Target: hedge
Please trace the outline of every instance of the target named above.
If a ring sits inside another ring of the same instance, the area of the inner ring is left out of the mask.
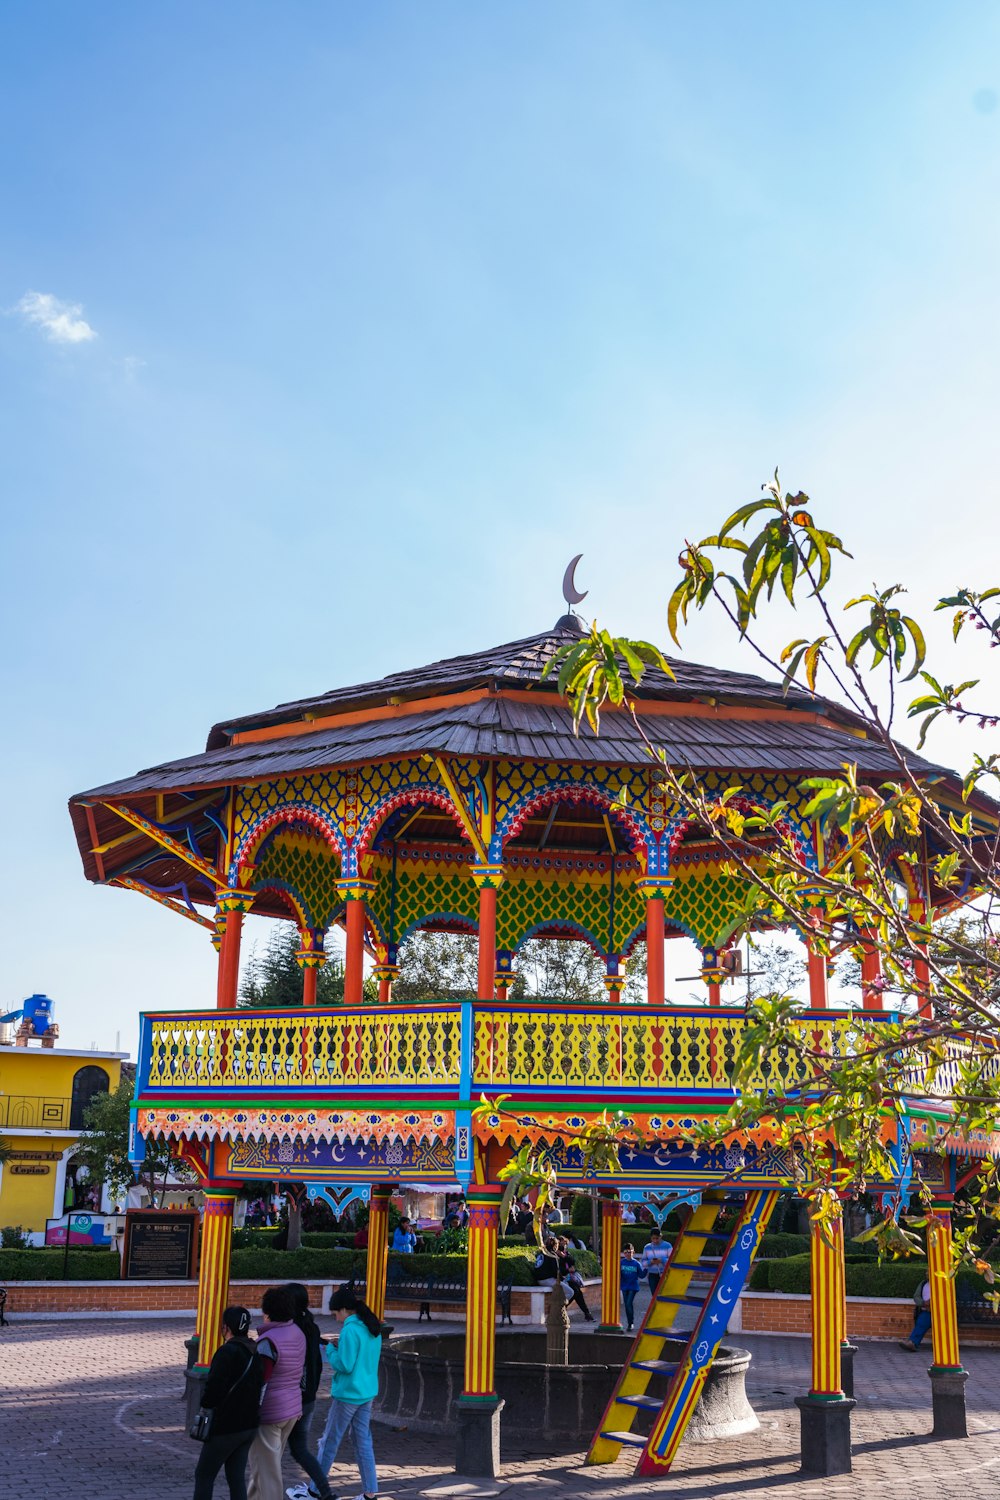
[[[366,1261],[365,1252],[360,1250],[303,1248],[297,1251],[233,1250],[230,1275],[237,1280],[292,1280],[347,1279],[353,1274],[363,1274]],[[465,1254],[420,1254],[400,1255],[389,1253],[390,1264],[403,1262],[407,1271],[415,1276],[464,1276],[468,1259]],[[528,1246],[498,1247],[501,1280],[505,1280],[508,1272],[512,1272],[514,1285],[529,1286],[533,1284],[532,1271],[535,1251]],[[599,1261],[589,1251],[575,1251],[574,1256],[580,1274],[587,1278],[599,1275]]]
[[[120,1276],[120,1258],[117,1251],[105,1249],[70,1250],[65,1277],[63,1270],[65,1251],[60,1248],[0,1249],[0,1282],[39,1281],[68,1281],[117,1280]]]
[[[846,1295],[862,1297],[910,1298],[929,1276],[926,1262],[915,1260],[894,1261],[879,1263],[867,1255],[845,1256]],[[759,1262],[754,1266],[750,1281],[750,1289],[807,1295],[810,1290],[810,1259],[807,1254],[778,1261]],[[957,1277],[958,1287],[967,1287],[974,1296],[982,1296],[987,1288],[983,1278],[970,1271],[960,1270]]]

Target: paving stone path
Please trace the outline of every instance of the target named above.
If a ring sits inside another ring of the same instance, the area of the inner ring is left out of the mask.
[[[459,1481],[452,1472],[449,1440],[375,1428],[382,1496],[403,1500],[424,1496],[470,1500],[497,1494],[508,1500],[606,1500],[647,1495],[702,1500],[779,1496],[786,1500],[997,1500],[1000,1495],[1000,1351],[968,1350],[970,1439],[944,1442],[930,1440],[929,1355],[907,1355],[890,1344],[862,1343],[855,1362],[859,1404],[854,1415],[854,1473],[843,1478],[805,1481],[798,1474],[798,1414],[791,1401],[808,1386],[809,1348],[803,1339],[733,1335],[754,1354],[747,1388],[762,1425],[759,1433],[712,1445],[684,1444],[671,1476],[655,1483],[633,1480],[628,1463],[585,1469],[581,1456],[519,1449],[516,1434],[506,1433],[503,1477],[494,1484]],[[177,1500],[191,1495],[196,1446],[183,1435],[182,1373],[186,1319],[67,1323],[19,1321],[0,1331],[0,1497],[90,1500]],[[333,1470],[333,1486],[343,1496],[358,1493],[357,1470],[347,1463]],[[287,1464],[288,1484],[302,1478],[293,1465]],[[225,1486],[220,1476],[215,1495],[224,1500]],[[316,1422],[324,1420],[325,1401],[321,1401]],[[398,1333],[412,1331],[400,1320]]]

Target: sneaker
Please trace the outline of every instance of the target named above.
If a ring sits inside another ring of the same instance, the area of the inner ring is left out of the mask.
[[[286,1500],[329,1500],[329,1490],[326,1497],[322,1497],[318,1491],[310,1485],[301,1483],[285,1489]]]
[[[908,1352],[916,1352],[916,1346],[911,1341],[908,1340],[899,1342],[899,1347]]]

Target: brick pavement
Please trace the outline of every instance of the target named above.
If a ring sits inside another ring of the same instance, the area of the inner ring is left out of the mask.
[[[803,1481],[797,1474],[798,1415],[791,1400],[808,1386],[808,1341],[748,1334],[733,1339],[754,1353],[747,1389],[763,1426],[753,1435],[711,1445],[685,1444],[669,1479],[652,1484],[633,1480],[628,1464],[586,1470],[581,1456],[518,1450],[516,1434],[506,1434],[503,1478],[495,1485],[458,1481],[451,1472],[449,1440],[375,1429],[383,1495],[405,1500],[501,1494],[505,1499],[602,1500],[650,1495],[698,1500],[732,1500],[747,1495],[797,1500],[877,1500],[901,1494],[921,1500],[993,1500],[1000,1494],[1000,1352],[967,1350],[972,1437],[964,1442],[932,1442],[927,1356],[908,1356],[889,1344],[862,1344],[855,1364],[859,1404],[854,1416],[855,1472],[840,1479]],[[183,1328],[176,1319],[67,1325],[21,1321],[0,1332],[0,1496],[14,1500],[32,1497],[116,1500],[139,1494],[147,1500],[177,1500],[190,1496],[196,1448],[182,1433]],[[345,1465],[334,1470],[334,1486],[347,1495],[357,1493],[357,1470]],[[288,1464],[289,1483],[302,1477]]]

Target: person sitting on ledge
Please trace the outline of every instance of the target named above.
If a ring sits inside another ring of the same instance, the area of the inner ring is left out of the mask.
[[[392,1251],[399,1253],[414,1253],[416,1249],[416,1237],[412,1230],[409,1218],[403,1217],[393,1232]]]
[[[931,1291],[929,1281],[924,1281],[916,1290],[913,1297],[915,1317],[913,1329],[909,1338],[900,1342],[900,1347],[908,1352],[915,1352],[931,1326]]]

